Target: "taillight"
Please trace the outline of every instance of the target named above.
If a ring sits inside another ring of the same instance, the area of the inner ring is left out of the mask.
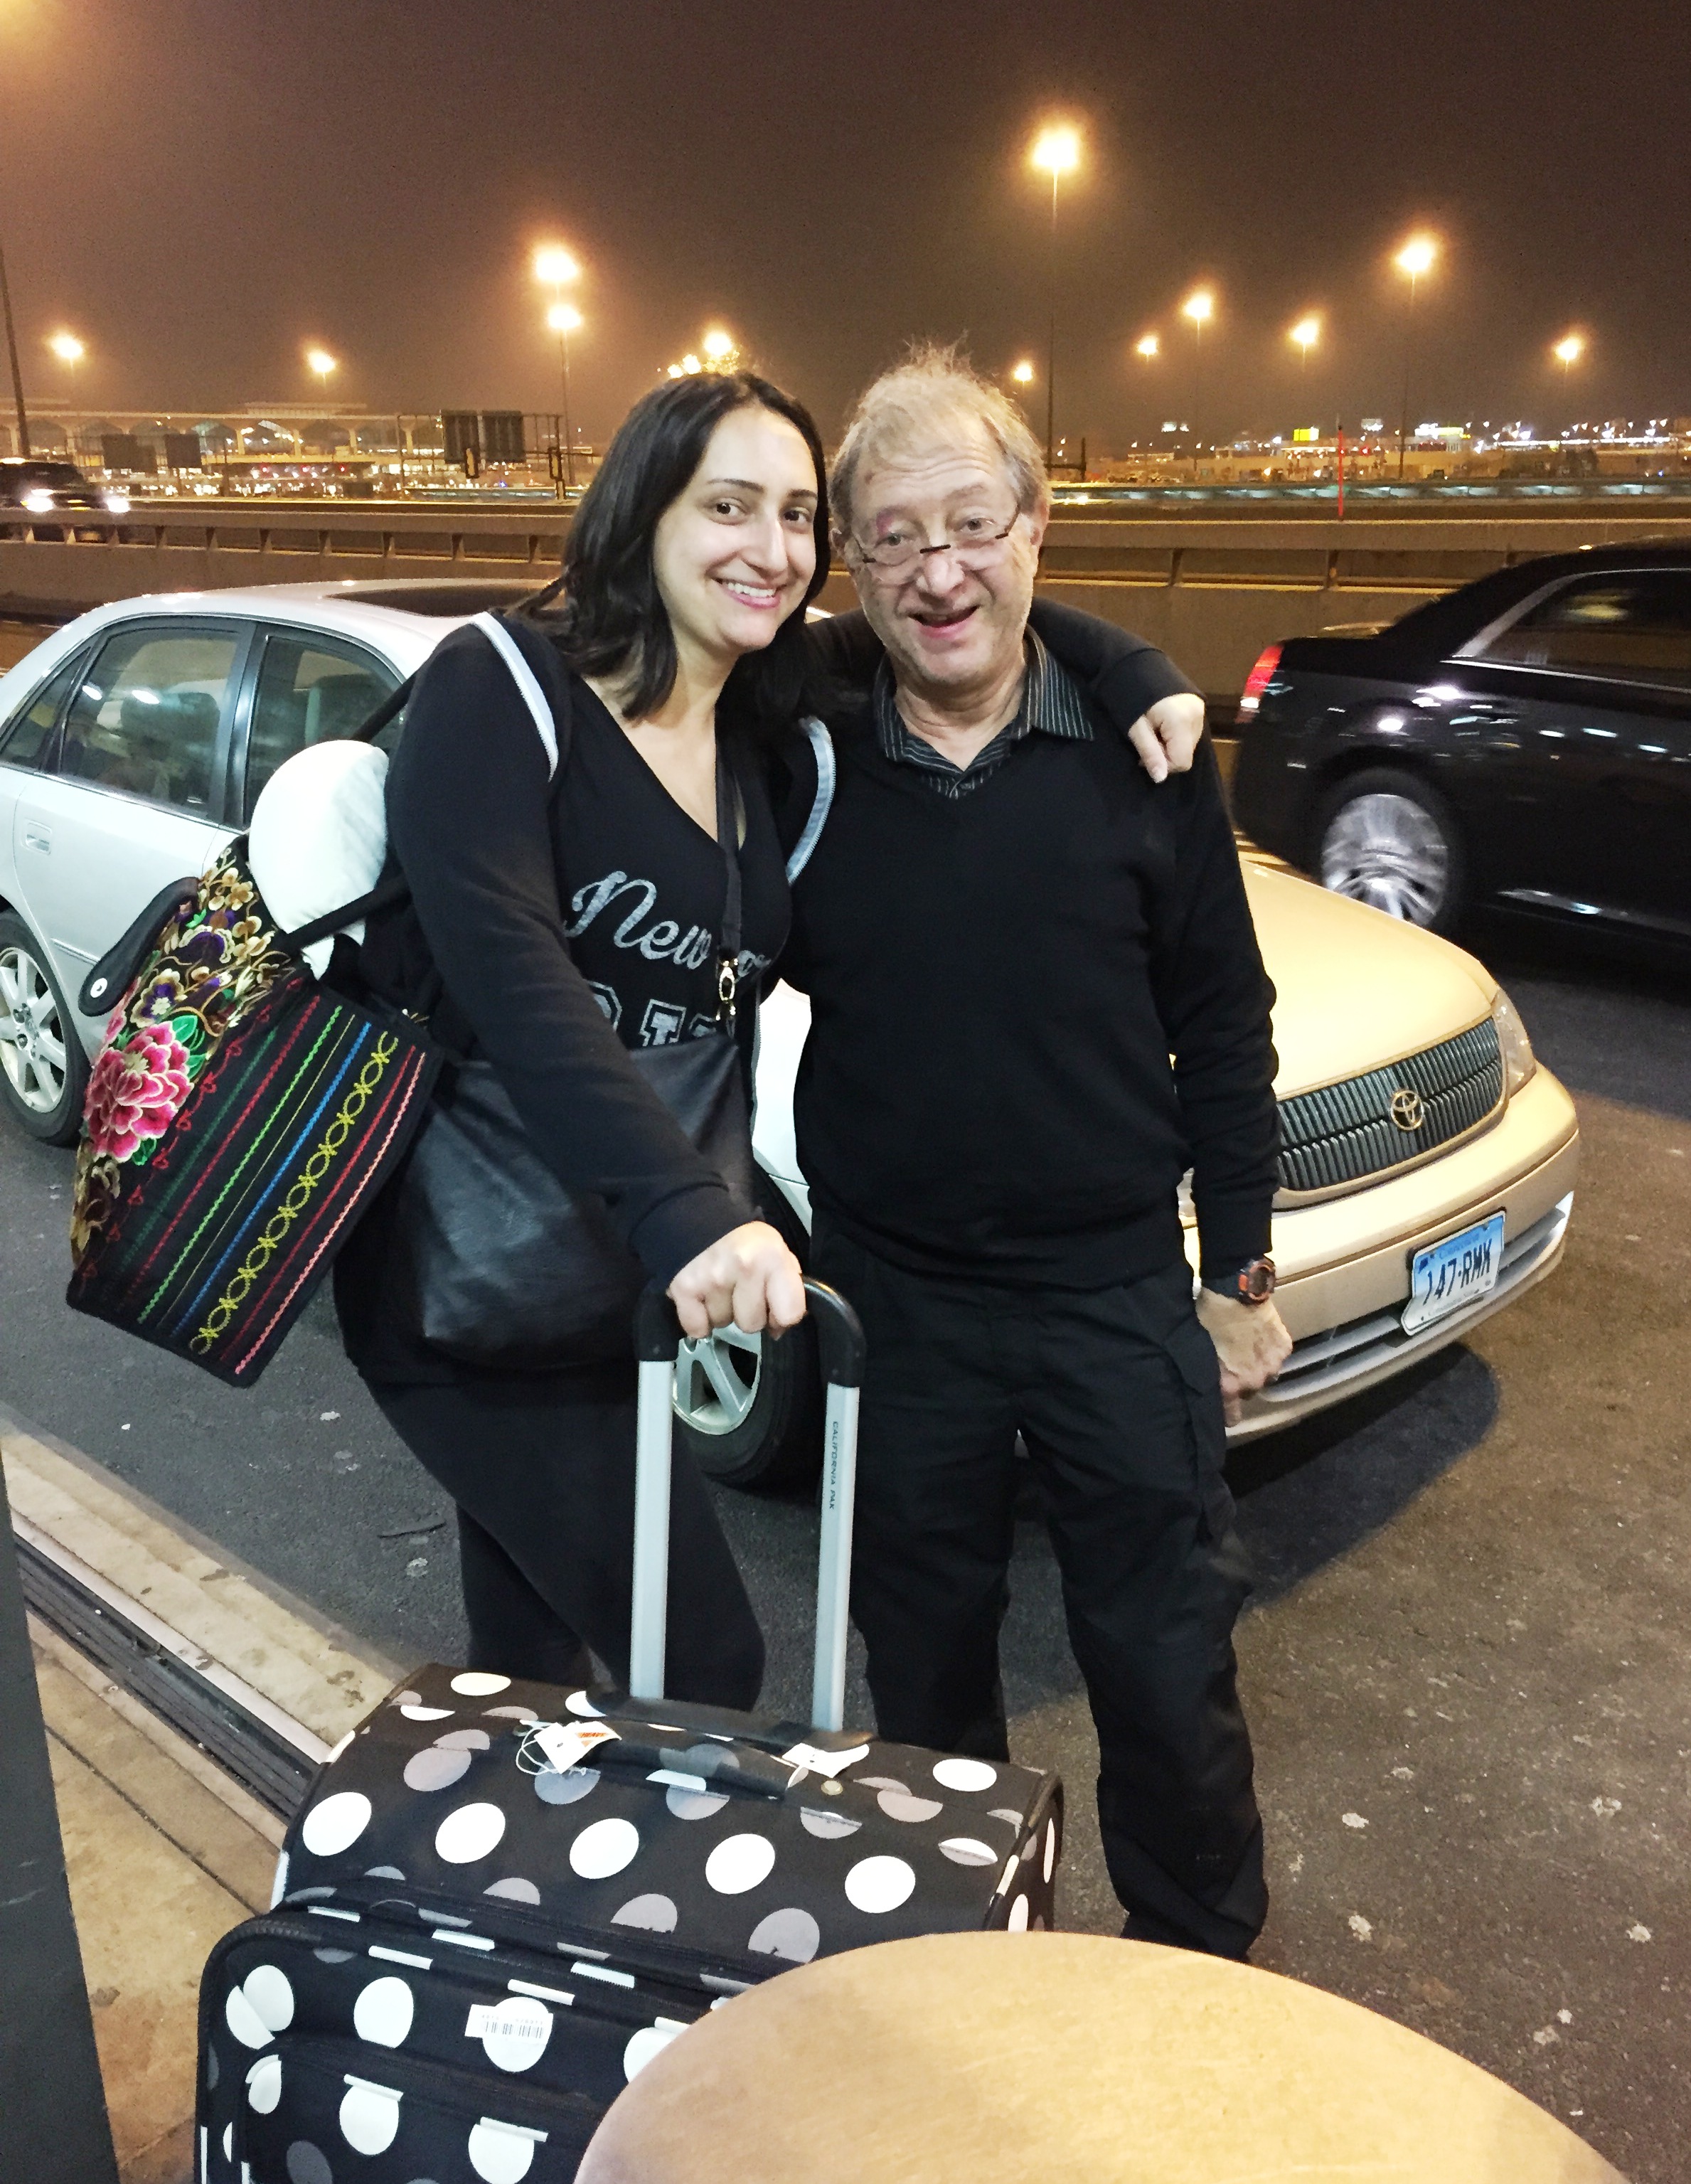
[[[1243,686],[1237,712],[1236,725],[1243,725],[1251,720],[1258,711],[1261,699],[1277,669],[1283,649],[1278,644],[1271,644],[1260,654]]]

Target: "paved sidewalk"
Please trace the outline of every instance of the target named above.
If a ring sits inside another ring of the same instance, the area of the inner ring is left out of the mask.
[[[122,2184],[192,2184],[197,1991],[201,1969],[214,1942],[233,1925],[268,1906],[282,1824],[201,1749],[172,1729],[33,1613],[29,1622],[73,1903]],[[145,1607],[270,1703],[323,1736],[361,1717],[392,1684],[392,1664],[353,1649],[343,1635],[210,1548],[97,1467],[0,1416],[0,1440],[18,1532],[73,1562],[118,1600]]]

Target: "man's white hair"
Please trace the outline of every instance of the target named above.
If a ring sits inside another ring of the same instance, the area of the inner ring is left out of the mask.
[[[882,374],[859,398],[832,465],[829,482],[831,511],[840,537],[850,533],[854,518],[853,495],[858,476],[868,460],[929,449],[984,434],[1002,460],[1020,512],[1043,510],[1049,495],[1041,450],[1019,407],[997,386],[976,371],[958,347],[917,343],[901,363]]]

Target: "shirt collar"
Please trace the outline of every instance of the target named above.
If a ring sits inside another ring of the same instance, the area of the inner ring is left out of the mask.
[[[1035,731],[1069,739],[1090,740],[1093,735],[1081,686],[1061,663],[1054,659],[1037,634],[1030,627],[1024,638],[1025,676],[1017,714],[976,759],[976,765],[990,753],[998,754]],[[949,772],[960,771],[906,725],[898,706],[896,685],[890,662],[883,653],[876,677],[873,696],[874,721],[879,746],[887,760]]]

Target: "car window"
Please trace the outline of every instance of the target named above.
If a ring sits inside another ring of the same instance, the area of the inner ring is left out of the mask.
[[[243,632],[236,626],[220,632],[162,628],[156,626],[117,632],[103,645],[74,697],[66,723],[58,769],[61,773],[203,816],[209,814],[220,721]]]
[[[1618,679],[1691,689],[1691,570],[1607,573],[1578,579],[1540,601],[1484,645],[1482,657],[1527,666],[1608,676]]]
[[[24,766],[39,766],[46,753],[66,699],[86,657],[81,654],[67,662],[38,690],[31,702],[15,716],[0,738],[0,756],[6,763]]]
[[[248,818],[262,787],[286,760],[314,744],[347,737],[361,726],[396,686],[398,677],[367,653],[319,636],[271,631],[267,637],[255,694],[248,747],[244,817]]]

